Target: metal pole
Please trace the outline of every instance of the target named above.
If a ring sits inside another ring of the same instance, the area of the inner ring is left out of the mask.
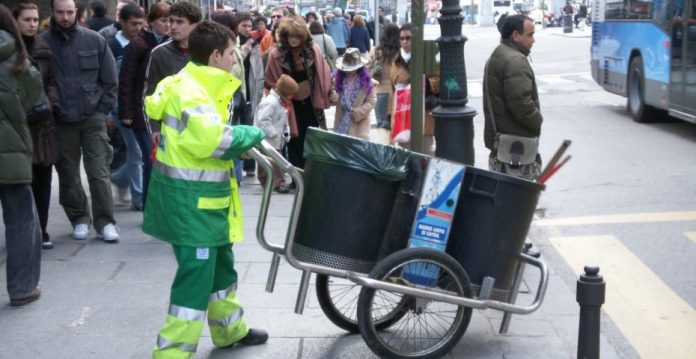
[[[379,4],[377,0],[373,0],[372,4],[374,13],[374,18],[373,16],[375,26],[374,31],[374,46],[377,47],[380,45],[380,21],[379,8]]]
[[[508,303],[515,304],[519,290],[524,274],[525,266],[525,262],[519,260],[508,297]],[[512,313],[508,312],[504,312],[499,331],[500,334],[506,334],[508,331]],[[533,257],[539,259],[541,254],[540,252],[533,248],[533,244],[530,242],[525,242],[522,253]]]
[[[436,156],[469,165],[474,165],[474,147],[473,142],[474,136],[473,119],[477,112],[474,108],[467,106],[468,98],[467,78],[464,57],[464,45],[467,39],[462,33],[462,22],[463,18],[458,0],[444,0],[441,12],[440,21],[441,35],[437,40],[439,47],[441,67],[439,105],[432,112],[435,122]]]
[[[578,337],[578,343],[577,358],[582,359],[600,359],[600,345],[599,341],[600,335],[601,307],[605,300],[605,288],[606,284],[599,272],[599,267],[595,266],[584,266],[585,273],[581,275],[577,282],[576,299],[580,306],[580,317]]]
[[[422,153],[423,149],[422,141],[423,139],[424,115],[424,93],[423,89],[425,57],[424,48],[424,4],[423,0],[413,0],[411,7],[412,35],[412,53],[410,66],[411,74],[411,142],[411,150]]]

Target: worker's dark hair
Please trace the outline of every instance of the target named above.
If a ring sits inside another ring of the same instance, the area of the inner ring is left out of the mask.
[[[533,21],[532,19],[525,15],[518,14],[516,15],[507,16],[504,20],[504,22],[501,28],[501,39],[510,39],[515,31],[520,34],[524,34],[524,25],[525,21]]]
[[[236,36],[230,29],[225,26],[212,21],[205,20],[197,24],[189,36],[189,51],[192,61],[202,64],[207,65],[210,55],[216,50],[222,53],[228,48],[229,40],[236,41]]]
[[[399,29],[399,33],[405,31],[412,31],[412,28],[411,23],[404,23]]]

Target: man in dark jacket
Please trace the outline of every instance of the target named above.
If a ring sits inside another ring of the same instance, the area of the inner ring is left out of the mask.
[[[151,53],[147,71],[147,82],[145,91],[145,95],[148,96],[154,93],[158,83],[166,77],[178,73],[186,64],[191,59],[188,50],[188,38],[195,25],[203,19],[199,7],[187,2],[177,2],[171,6],[170,10],[171,38],[170,40],[154,48]],[[160,121],[149,121],[148,125],[151,126],[151,131],[153,142],[159,144],[160,126]]]
[[[89,28],[95,31],[98,31],[110,25],[112,25],[114,21],[106,17],[107,10],[103,1],[99,0],[94,0],[89,4],[93,15],[86,22]]]
[[[61,149],[61,160],[56,164],[60,185],[60,201],[74,229],[72,235],[74,239],[81,240],[88,238],[91,219],[87,198],[82,186],[80,172],[80,158],[84,155],[84,167],[88,178],[92,204],[93,223],[99,238],[113,243],[118,241],[119,235],[115,226],[109,169],[112,153],[106,130],[106,120],[116,101],[117,79],[114,58],[103,37],[93,31],[77,25],[75,0],[52,0],[51,29],[40,35],[51,47],[60,102],[54,112]]]
[[[16,29],[4,28],[1,24],[12,23],[12,15],[6,7],[0,4],[0,51],[0,127],[0,193],[0,200],[3,210],[3,221],[5,228],[5,240],[7,251],[7,288],[12,306],[24,305],[39,299],[41,292],[37,287],[40,274],[41,250],[41,233],[37,211],[34,202],[31,188],[32,176],[32,152],[30,132],[26,123],[25,110],[31,107],[39,97],[42,90],[41,74],[27,63],[27,55],[21,43],[20,35]]]
[[[535,40],[534,35],[535,28],[533,20],[524,15],[513,15],[507,17],[502,27],[501,38],[501,43],[493,52],[487,64],[484,82],[484,109],[485,121],[484,138],[485,146],[492,151],[489,158],[489,168],[494,171],[506,173],[519,177],[534,180],[539,175],[541,168],[541,159],[537,154],[535,163],[514,166],[501,162],[497,159],[496,132],[506,134],[529,137],[539,137],[543,118],[541,114],[538,93],[533,71],[527,57]],[[495,120],[495,131],[492,124]]]
[[[169,23],[169,15],[170,5],[165,2],[159,2],[151,6],[147,18],[149,29],[142,29],[125,49],[119,74],[118,106],[121,125],[133,132],[142,156],[143,165],[142,170],[142,180],[143,210],[146,203],[147,192],[152,165],[150,158],[152,144],[145,120],[143,108],[143,96],[146,78],[146,71],[152,49],[159,44],[169,39],[170,28]]]
[[[138,4],[130,0],[118,0],[116,4],[116,13],[115,20],[109,25],[99,30],[98,29],[98,33],[104,37],[107,41],[107,43],[115,36],[117,32],[121,30],[121,26],[119,22],[119,15],[122,8],[129,3],[137,5]]]
[[[126,145],[124,149],[126,156],[125,164],[123,164],[112,172],[111,177],[111,181],[118,187],[120,192],[125,192],[126,188],[130,190],[131,198],[131,209],[138,211],[143,210],[143,194],[142,171],[143,154],[138,145],[134,133],[129,129],[122,127],[119,117],[119,108],[115,105],[112,115],[114,124]],[[123,6],[119,13],[119,23],[121,29],[116,34],[108,43],[110,49],[115,59],[117,69],[120,73],[121,65],[126,48],[129,44],[142,29],[145,24],[145,14],[141,7],[134,3],[130,3]],[[150,152],[145,152],[145,156],[149,153]]]

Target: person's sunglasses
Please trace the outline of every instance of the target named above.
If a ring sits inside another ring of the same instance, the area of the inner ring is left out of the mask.
[[[282,18],[282,15],[274,15],[270,17],[273,19],[278,18]]]
[[[411,36],[404,36],[406,37],[401,37],[399,38],[401,42],[402,41],[409,41],[411,40]]]

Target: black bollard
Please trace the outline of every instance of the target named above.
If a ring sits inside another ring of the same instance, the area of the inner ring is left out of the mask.
[[[605,300],[605,282],[599,272],[599,267],[595,266],[584,266],[585,273],[581,275],[577,282],[576,295],[576,299],[580,306],[580,320],[579,325],[577,359],[600,359],[600,329],[601,307]]]

